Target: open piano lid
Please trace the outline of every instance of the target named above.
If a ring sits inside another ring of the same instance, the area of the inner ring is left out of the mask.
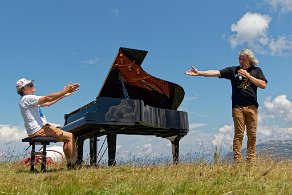
[[[184,97],[184,91],[182,87],[177,84],[157,78],[147,73],[142,69],[141,65],[148,51],[126,48],[121,47],[118,52],[100,91],[98,96],[103,97],[122,98],[139,99],[144,101],[146,105],[160,108],[176,110],[181,103]]]

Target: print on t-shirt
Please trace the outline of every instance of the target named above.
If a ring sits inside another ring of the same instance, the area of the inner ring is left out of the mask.
[[[242,82],[241,83],[238,87],[240,89],[245,90],[249,85],[250,87],[250,83],[248,79],[244,77]]]

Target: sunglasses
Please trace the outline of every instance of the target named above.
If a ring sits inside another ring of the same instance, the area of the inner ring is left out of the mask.
[[[34,87],[34,84],[31,82],[32,83],[28,83],[26,86],[30,87]]]

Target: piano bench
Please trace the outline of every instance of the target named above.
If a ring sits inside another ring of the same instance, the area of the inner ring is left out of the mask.
[[[27,137],[23,139],[22,138],[22,142],[29,142],[29,144],[32,148],[31,152],[30,165],[30,171],[32,171],[34,170],[35,162],[36,155],[40,155],[42,157],[41,160],[41,172],[46,172],[46,154],[47,156],[46,147],[48,144],[49,146],[51,142],[55,142],[53,143],[60,142],[56,139],[58,138],[42,136],[37,136],[35,137]],[[41,149],[39,151],[35,151],[35,146],[37,145],[42,145],[42,151],[40,151]]]

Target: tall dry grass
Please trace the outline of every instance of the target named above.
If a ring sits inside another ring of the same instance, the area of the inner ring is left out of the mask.
[[[260,159],[252,164],[242,163],[243,164],[218,163],[214,164],[198,163],[193,163],[174,165],[142,166],[125,166],[125,165],[113,167],[82,167],[81,169],[68,171],[62,165],[48,165],[48,173],[30,173],[28,167],[18,163],[4,163],[0,164],[0,194],[286,194],[292,194],[292,161],[275,161],[267,159]]]

